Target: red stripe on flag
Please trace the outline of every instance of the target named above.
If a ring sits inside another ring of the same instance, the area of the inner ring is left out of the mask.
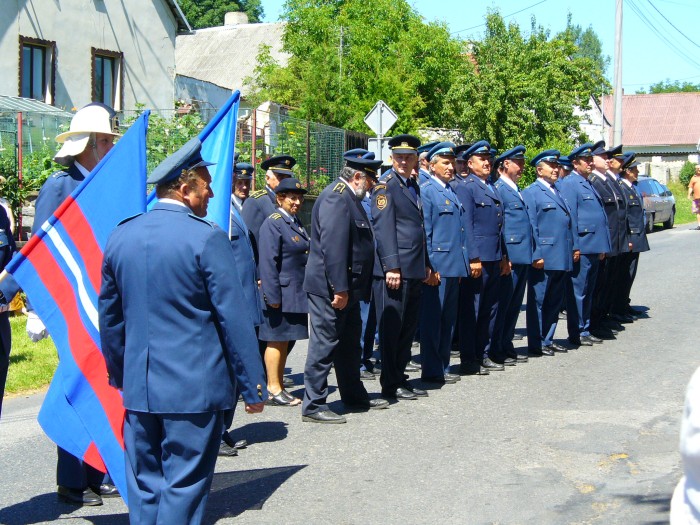
[[[96,469],[106,473],[107,469],[104,463],[94,442],[95,441],[91,441],[87,449],[83,455],[83,461],[84,461]]]
[[[108,376],[104,357],[83,324],[73,288],[44,242],[38,242],[30,253],[25,254],[36,270],[42,282],[65,318],[68,334],[70,350],[77,365],[94,392],[107,416],[112,431],[122,449],[124,448],[122,430],[125,411],[120,393],[108,383]]]
[[[78,205],[66,207],[64,213],[60,216],[60,221],[75,245],[83,260],[87,273],[89,279],[95,291],[99,294],[101,283],[101,268],[103,256],[102,251],[94,235],[93,231]],[[74,200],[69,197],[70,201]]]

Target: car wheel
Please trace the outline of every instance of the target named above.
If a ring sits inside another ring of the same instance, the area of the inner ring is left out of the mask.
[[[671,214],[668,220],[663,223],[663,227],[666,229],[670,229],[673,228],[675,219],[675,207],[671,210]]]
[[[648,233],[652,233],[653,231],[653,227],[654,221],[653,214],[649,213],[647,215],[646,232]]]

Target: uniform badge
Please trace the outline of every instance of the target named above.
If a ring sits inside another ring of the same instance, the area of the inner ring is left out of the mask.
[[[376,199],[376,205],[379,210],[383,210],[386,207],[387,203],[387,199],[385,195],[378,195]]]
[[[447,199],[446,198],[445,204],[448,205],[450,204],[450,201]]]
[[[295,235],[294,237],[293,235],[291,239],[295,242],[299,242],[300,238],[299,236]]]

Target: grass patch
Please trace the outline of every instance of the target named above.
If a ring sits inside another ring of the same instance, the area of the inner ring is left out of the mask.
[[[693,222],[696,222],[696,216],[691,213],[691,200],[687,199],[687,187],[682,184],[683,183],[673,181],[666,184],[673,194],[675,198],[676,213],[675,218],[675,224],[685,224]]]
[[[12,331],[12,346],[7,381],[5,390],[6,394],[17,394],[42,388],[49,384],[58,363],[58,356],[53,342],[50,338],[34,343],[28,338],[25,331],[26,319],[24,315],[9,317]]]

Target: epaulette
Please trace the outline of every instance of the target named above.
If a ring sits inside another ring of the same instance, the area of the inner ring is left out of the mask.
[[[65,170],[61,170],[54,172],[51,176],[52,178],[56,178],[68,176],[69,175],[67,171]]]
[[[384,178],[384,182],[386,182],[392,179],[393,177],[393,172],[391,172]]]
[[[213,229],[217,227],[218,227],[215,223],[204,218],[200,217],[197,216],[192,213],[189,213],[188,216],[199,221],[204,223],[211,227]]]
[[[120,225],[121,225],[132,220],[133,219],[141,215],[143,215],[143,212],[136,214],[128,217],[122,220],[117,224]]]
[[[275,220],[282,218],[282,215],[279,213],[275,212],[269,216],[270,219]]]
[[[267,190],[263,189],[262,190],[258,190],[252,193],[251,196],[253,198],[257,199],[267,195]]]
[[[347,188],[346,184],[339,182],[334,187],[332,191],[337,193],[342,194],[345,190],[346,186]]]
[[[375,185],[372,190],[373,192],[379,190],[385,190],[386,188],[386,184],[384,183],[379,183]]]
[[[429,181],[426,181],[421,184],[420,185],[421,189],[422,188],[426,187],[429,183]]]

